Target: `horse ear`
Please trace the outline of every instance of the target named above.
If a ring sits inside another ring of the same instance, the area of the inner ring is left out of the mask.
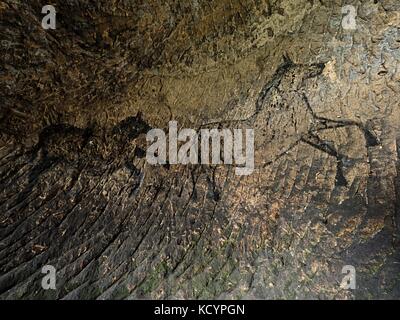
[[[292,60],[288,55],[286,51],[283,55],[283,59],[285,64],[293,64],[293,61]]]

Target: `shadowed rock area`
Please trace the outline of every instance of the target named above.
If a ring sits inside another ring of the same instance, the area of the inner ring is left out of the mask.
[[[164,1],[146,0],[54,0],[58,21],[55,31],[41,28],[43,1],[2,0],[0,10],[0,299],[349,299],[400,299],[400,3],[396,0],[371,1],[256,0],[227,1],[223,0]],[[146,160],[146,133],[153,128],[168,129],[168,121],[175,120],[181,128],[253,128],[255,132],[255,171],[249,176],[237,176],[232,165],[150,165]],[[57,269],[57,290],[43,290],[41,268],[49,264]],[[342,28],[342,7],[349,3],[357,9],[355,30]],[[356,290],[340,288],[346,264],[356,267]]]

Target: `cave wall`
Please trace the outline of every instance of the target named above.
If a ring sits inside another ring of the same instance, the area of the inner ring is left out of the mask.
[[[348,31],[341,26],[343,1],[282,0],[260,1],[101,1],[75,0],[53,1],[57,9],[57,30],[44,30],[41,26],[43,1],[0,1],[0,135],[0,298],[92,299],[153,298],[305,298],[309,299],[396,298],[400,297],[399,208],[399,179],[400,5],[395,1],[350,1],[357,9],[357,29]],[[150,166],[144,157],[146,130],[165,127],[172,118],[182,127],[199,128],[208,123],[229,127],[251,127],[256,129],[256,168],[252,176],[238,177],[231,166],[174,165]],[[48,264],[57,268],[57,290],[41,290],[41,267]],[[355,265],[357,272],[357,290],[340,289],[343,265]]]

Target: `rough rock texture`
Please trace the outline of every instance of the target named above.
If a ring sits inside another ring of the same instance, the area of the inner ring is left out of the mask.
[[[0,8],[0,298],[92,299],[179,298],[253,298],[359,299],[400,297],[400,103],[400,3],[396,0],[370,1],[257,0],[226,1],[56,0],[57,30],[43,30],[41,25],[43,1],[2,0]],[[197,128],[210,123],[226,128],[255,127],[256,171],[248,177],[236,176],[232,166],[150,166],[144,157],[146,145],[144,134],[151,128],[165,128],[172,118],[181,126]],[[57,268],[57,291],[41,289],[41,267],[50,263]],[[343,30],[341,7],[347,3],[357,7],[357,30]],[[357,290],[340,289],[342,266],[353,265],[357,272]]]

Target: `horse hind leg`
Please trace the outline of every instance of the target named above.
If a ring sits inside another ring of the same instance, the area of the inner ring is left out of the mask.
[[[309,133],[301,138],[300,141],[309,145],[335,158],[336,158],[337,164],[335,180],[335,186],[348,186],[348,182],[344,174],[344,164],[346,156],[342,154],[337,150],[335,146],[328,142],[321,139],[320,137],[313,133]]]

